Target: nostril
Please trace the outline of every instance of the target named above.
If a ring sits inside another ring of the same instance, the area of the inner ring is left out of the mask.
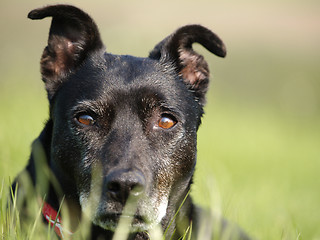
[[[108,175],[105,180],[106,191],[109,197],[115,200],[120,202],[125,203],[129,195],[136,197],[138,197],[142,195],[142,194],[145,190],[145,179],[143,175],[139,172],[131,171],[117,171]]]
[[[113,192],[115,193],[119,192],[121,187],[120,184],[121,183],[115,182],[108,182],[107,185],[107,191]]]

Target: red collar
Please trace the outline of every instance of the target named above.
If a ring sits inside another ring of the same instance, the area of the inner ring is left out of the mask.
[[[67,230],[62,227],[62,222],[61,218],[58,214],[56,210],[49,204],[46,202],[43,203],[42,213],[47,222],[52,226],[50,227],[54,227],[54,230],[58,236],[62,239],[70,239],[70,238],[73,233]]]

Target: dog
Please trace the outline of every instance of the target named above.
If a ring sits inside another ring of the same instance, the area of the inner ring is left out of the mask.
[[[202,45],[210,52],[220,57],[225,57],[227,49],[219,37],[208,29],[200,25],[188,25],[180,28],[156,45],[147,58],[115,55],[106,52],[96,24],[88,14],[73,6],[67,5],[51,5],[31,11],[28,16],[32,20],[52,17],[48,43],[43,52],[40,65],[42,77],[47,93],[50,108],[48,121],[40,135],[34,143],[29,162],[25,170],[31,178],[32,184],[36,188],[40,181],[43,169],[48,169],[50,177],[47,188],[40,193],[44,221],[49,222],[61,239],[72,232],[62,230],[62,215],[59,211],[61,205],[66,205],[73,222],[78,224],[85,214],[90,219],[91,231],[90,239],[113,239],[120,220],[130,218],[127,239],[149,239],[151,230],[159,225],[166,239],[179,239],[189,231],[192,223],[192,239],[200,239],[197,234],[203,223],[201,209],[194,205],[189,194],[196,163],[197,141],[197,131],[200,125],[209,81],[209,73],[208,64],[202,56],[193,50],[192,44],[196,42]],[[18,177],[12,188],[17,189],[17,199],[22,198],[26,192],[23,181]],[[230,236],[239,239],[250,239],[240,230],[234,230]],[[129,199],[134,203],[134,211],[125,212]],[[218,230],[222,232],[230,225],[223,219]],[[45,160],[39,168],[39,155]],[[208,232],[207,236],[215,235]]]

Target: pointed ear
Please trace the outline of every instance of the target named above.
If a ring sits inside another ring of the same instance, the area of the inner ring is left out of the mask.
[[[208,64],[201,55],[195,52],[192,48],[192,44],[195,42],[199,43],[212,53],[220,57],[226,57],[226,49],[221,39],[215,34],[205,27],[198,25],[188,25],[183,27],[182,27],[159,43],[150,53],[149,57],[158,60],[163,63],[174,63],[177,71],[187,85],[189,89],[193,91],[196,98],[200,103],[203,106],[205,102],[205,95],[207,91],[209,79],[209,73]]]
[[[88,14],[75,7],[67,5],[54,5],[33,10],[28,14],[28,18],[35,20],[36,19],[42,19],[48,17],[52,17],[52,20],[49,35],[48,44],[43,53],[41,60],[41,70],[43,81],[45,82],[49,99],[52,98],[61,83],[63,78],[78,67],[84,60],[87,56],[96,51],[104,48],[97,26]]]

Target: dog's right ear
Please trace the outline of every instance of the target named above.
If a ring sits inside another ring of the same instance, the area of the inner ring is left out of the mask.
[[[52,17],[52,20],[49,35],[48,44],[43,53],[41,60],[41,68],[42,78],[45,83],[48,94],[49,100],[51,100],[63,80],[69,73],[73,71],[84,61],[87,56],[96,51],[104,48],[97,26],[89,15],[77,8],[69,5],[54,5],[36,9],[28,13],[28,18],[35,20],[36,19],[42,19],[48,17]]]

